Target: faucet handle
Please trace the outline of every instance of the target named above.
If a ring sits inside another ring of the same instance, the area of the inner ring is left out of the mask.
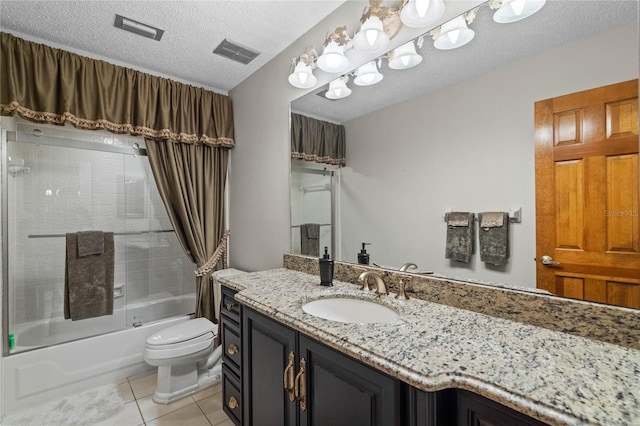
[[[400,286],[398,293],[395,298],[399,300],[408,300],[409,298],[406,293],[405,290],[406,285],[404,280],[402,278],[399,282],[399,288]]]

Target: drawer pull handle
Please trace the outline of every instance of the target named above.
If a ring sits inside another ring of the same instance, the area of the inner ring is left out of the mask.
[[[227,404],[230,409],[235,409],[239,406],[238,401],[234,396],[231,396]]]
[[[224,304],[225,308],[229,311],[232,311],[235,306],[235,304],[233,303],[226,303],[228,304]]]
[[[298,373],[295,379],[295,395],[299,400],[300,404],[300,408],[302,411],[306,411],[306,396],[307,392],[306,387],[306,362],[303,357],[300,361],[300,368]]]
[[[284,389],[288,391],[289,400],[293,402],[295,400],[294,381],[294,360],[295,356],[293,351],[290,351],[288,359],[288,363],[284,371]]]
[[[239,351],[238,347],[234,344],[230,344],[227,349],[227,352],[229,355],[233,355],[239,352]]]

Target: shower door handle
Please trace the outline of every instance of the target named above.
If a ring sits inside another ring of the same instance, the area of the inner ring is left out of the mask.
[[[116,298],[120,298],[124,296],[124,284],[120,284],[115,286],[114,287],[114,296],[113,294],[114,299]]]

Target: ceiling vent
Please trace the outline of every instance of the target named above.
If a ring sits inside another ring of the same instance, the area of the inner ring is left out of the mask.
[[[214,53],[227,58],[241,63],[246,65],[258,56],[260,52],[255,51],[251,49],[240,45],[234,42],[224,39],[215,49],[213,52]]]
[[[115,27],[149,38],[159,41],[164,34],[164,30],[130,19],[120,15],[116,14],[114,25]]]

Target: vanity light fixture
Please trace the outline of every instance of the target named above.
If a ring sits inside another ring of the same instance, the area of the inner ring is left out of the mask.
[[[414,41],[409,42],[404,44],[393,50],[389,55],[389,62],[388,64],[391,69],[397,70],[408,69],[420,64],[423,58],[416,51]]]
[[[403,24],[408,27],[415,28],[424,28],[434,23],[443,16],[445,9],[445,5],[443,0],[405,0],[405,1],[400,12],[400,17]]]
[[[329,34],[324,44],[323,54],[318,57],[317,63],[318,67],[324,71],[331,73],[341,73],[347,70],[349,66],[349,59],[344,55],[345,51],[350,45],[351,40],[346,31],[346,26],[335,29],[334,33]]]
[[[512,23],[527,18],[540,10],[545,5],[546,0],[494,0],[489,2],[490,7],[493,9],[497,9],[493,16],[494,21],[498,23]]]
[[[444,50],[448,50],[458,48],[467,44],[475,37],[475,32],[467,27],[467,19],[464,15],[461,15],[443,24],[440,28],[433,31],[432,33],[435,40],[434,45],[437,49]]]
[[[389,37],[385,32],[383,27],[382,20],[377,16],[370,16],[362,23],[360,31],[354,36],[354,42],[357,48],[367,52],[379,52],[385,49],[389,43]]]
[[[379,72],[375,59],[359,67],[355,72],[355,77],[353,81],[355,85],[362,86],[370,86],[375,84],[381,81],[384,76]]]
[[[315,62],[317,59],[317,53],[312,49],[307,49],[306,53],[302,55],[297,59],[293,59],[292,64],[293,70],[287,79],[292,86],[299,88],[310,88],[316,85],[317,79],[313,74],[313,70],[315,67]]]
[[[346,97],[350,95],[352,91],[346,85],[346,80],[348,80],[348,76],[344,76],[336,79],[330,82],[328,90],[325,95],[328,99],[341,99]]]

